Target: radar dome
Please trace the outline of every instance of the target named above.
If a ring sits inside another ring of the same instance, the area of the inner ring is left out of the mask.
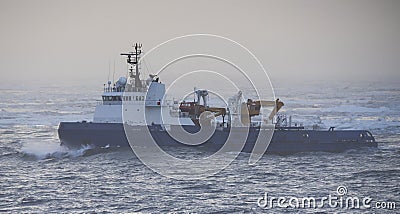
[[[118,87],[121,86],[125,86],[127,82],[127,78],[125,77],[120,77],[116,83],[117,88]]]
[[[127,82],[127,78],[125,77],[120,77],[117,82],[121,85],[125,85]]]

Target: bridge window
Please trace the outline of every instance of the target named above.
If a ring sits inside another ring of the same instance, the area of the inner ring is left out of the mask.
[[[126,100],[124,99],[128,100],[127,99],[126,97],[118,96],[102,96],[102,100],[105,101],[122,101],[123,99]]]
[[[103,97],[103,101],[112,101],[113,99],[113,97],[109,96],[103,96],[102,99]]]

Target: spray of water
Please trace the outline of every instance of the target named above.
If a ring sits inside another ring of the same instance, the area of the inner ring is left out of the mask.
[[[87,150],[92,149],[92,147],[88,146],[82,146],[81,148],[77,149],[70,149],[64,146],[62,146],[58,143],[50,142],[29,142],[23,144],[20,150],[24,155],[32,156],[38,159],[49,159],[54,158],[58,159],[70,157],[76,157],[83,156]]]

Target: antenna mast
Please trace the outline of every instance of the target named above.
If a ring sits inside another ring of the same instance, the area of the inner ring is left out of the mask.
[[[121,53],[121,55],[126,56],[127,56],[127,63],[131,66],[129,70],[130,70],[130,77],[135,79],[135,83],[134,87],[135,91],[140,91],[140,90],[142,87],[142,83],[140,79],[139,64],[140,56],[142,52],[141,47],[142,49],[142,44],[135,43],[134,48],[134,52],[125,53]],[[133,71],[133,67],[135,67],[135,74]]]

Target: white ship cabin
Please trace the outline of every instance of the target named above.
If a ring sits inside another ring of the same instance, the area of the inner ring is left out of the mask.
[[[178,110],[177,106],[178,102],[168,101],[162,101],[165,93],[165,85],[159,81],[159,78],[151,74],[147,80],[138,82],[134,79],[127,83],[127,78],[121,76],[116,83],[112,86],[110,81],[104,86],[104,90],[102,96],[102,100],[96,107],[93,122],[104,123],[127,123],[130,125],[160,124],[167,125],[195,125],[190,118],[179,117],[179,113],[172,110]],[[161,118],[161,111],[165,111],[162,116],[162,121]]]
[[[124,77],[120,77],[118,81],[113,85],[115,86],[111,86],[111,81],[108,81],[108,85],[107,87],[104,83],[104,90],[102,96],[102,104],[105,105],[121,105],[123,100],[124,101],[144,101],[145,99],[145,95],[143,95],[143,92],[130,92],[129,89],[130,89],[128,84],[128,90],[124,90],[127,85],[127,79]],[[144,82],[147,86],[149,86],[149,84]],[[147,87],[146,90],[144,91],[147,91]]]
[[[93,122],[102,123],[125,123],[131,125],[148,125],[152,124],[173,125],[195,125],[190,118],[185,118],[177,117],[173,109],[173,104],[171,107],[168,102],[162,102],[165,94],[165,85],[160,82],[158,76],[150,74],[146,80],[140,79],[140,59],[142,52],[142,44],[135,43],[133,52],[121,53],[121,55],[127,57],[127,62],[130,66],[128,78],[124,77],[120,77],[112,86],[110,80],[104,87],[104,91],[102,95],[102,100],[96,107]]]

